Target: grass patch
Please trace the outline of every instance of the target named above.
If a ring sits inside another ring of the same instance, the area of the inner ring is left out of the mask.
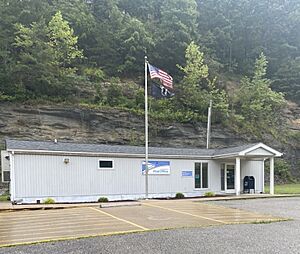
[[[0,196],[0,202],[5,202],[10,201],[10,195],[8,191],[6,191],[1,195]]]
[[[251,223],[252,224],[269,224],[275,221],[269,220],[258,220]]]
[[[10,201],[8,200],[10,200],[10,196],[8,194],[4,194],[0,196],[0,202]]]
[[[252,224],[269,224],[277,222],[287,221],[291,221],[294,219],[286,218],[276,218],[274,219],[261,220],[257,220],[249,223]]]
[[[214,192],[207,192],[203,195],[207,197],[212,197],[216,196]]]
[[[292,184],[287,184],[275,185],[275,194],[300,194],[300,183],[290,183]],[[265,187],[265,193],[269,193],[270,190],[268,185],[266,186]]]

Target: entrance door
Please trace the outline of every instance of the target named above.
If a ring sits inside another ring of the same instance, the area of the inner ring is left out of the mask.
[[[222,164],[221,167],[221,190],[226,192],[227,193],[234,193],[235,191],[235,165],[233,164]]]
[[[226,192],[230,193],[235,191],[235,165],[228,165],[227,163],[226,168]]]

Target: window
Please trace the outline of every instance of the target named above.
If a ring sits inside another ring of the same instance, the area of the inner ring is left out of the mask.
[[[9,182],[10,180],[10,171],[5,171],[1,172],[3,173],[3,182]]]
[[[113,161],[114,160],[99,160],[99,169],[112,169],[114,168]]]
[[[195,172],[194,176],[195,182],[195,188],[208,188],[208,163],[196,162],[195,165]]]
[[[202,163],[202,188],[208,188],[208,163]]]
[[[201,188],[201,163],[195,163],[195,188]]]

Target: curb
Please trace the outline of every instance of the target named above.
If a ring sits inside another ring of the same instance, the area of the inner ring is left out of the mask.
[[[70,205],[58,204],[57,206],[49,205],[38,206],[34,205],[12,205],[12,207],[6,208],[0,208],[0,213],[5,212],[13,212],[34,210],[69,209],[73,208],[92,207],[108,208],[112,207],[133,206],[138,206],[142,204],[138,201],[133,201],[130,203],[115,202],[109,203],[98,203],[74,204]],[[183,199],[179,201],[189,200],[195,202],[206,202],[225,201],[244,200],[263,199],[286,198],[300,197],[300,194],[285,194],[287,195],[282,194],[282,195],[259,196],[238,196],[220,197],[210,198],[188,199]]]
[[[128,207],[137,206],[141,206],[141,203],[136,202],[132,202],[130,203],[106,203],[100,204],[100,208],[107,208],[122,207]]]
[[[126,206],[132,206],[141,205],[137,200],[136,202],[128,203],[117,202],[107,203],[91,203],[81,204],[83,203],[69,205],[59,204],[57,206],[49,205],[37,206],[33,204],[34,205],[12,205],[12,207],[6,208],[0,208],[0,213],[3,212],[14,212],[23,211],[46,210],[65,209],[79,208],[90,207],[98,207],[102,208]]]
[[[196,200],[195,202],[203,202],[220,201],[227,201],[242,200],[246,200],[263,199],[268,199],[285,198],[289,198],[300,197],[300,194],[288,194],[284,195],[285,194],[281,195],[277,195],[263,196],[258,196],[240,197],[230,197],[226,198],[226,197],[211,199]]]

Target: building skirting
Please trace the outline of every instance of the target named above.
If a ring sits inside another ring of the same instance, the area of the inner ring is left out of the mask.
[[[20,197],[15,198],[14,203],[19,204],[33,204],[42,203],[48,198],[52,198],[55,202],[56,203],[77,203],[94,202],[98,202],[99,197],[105,197],[110,201],[117,201],[136,200],[145,199],[146,197],[144,193],[140,193],[142,194],[112,195],[100,195],[102,194],[97,195],[75,196],[54,196],[26,197]],[[148,198],[152,199],[155,198],[174,198],[176,194],[177,193],[149,193]],[[192,192],[185,193],[184,191],[183,193],[185,197],[199,197],[204,196],[205,192],[209,191],[207,190],[204,191]],[[217,194],[223,194],[221,193],[214,193]]]

